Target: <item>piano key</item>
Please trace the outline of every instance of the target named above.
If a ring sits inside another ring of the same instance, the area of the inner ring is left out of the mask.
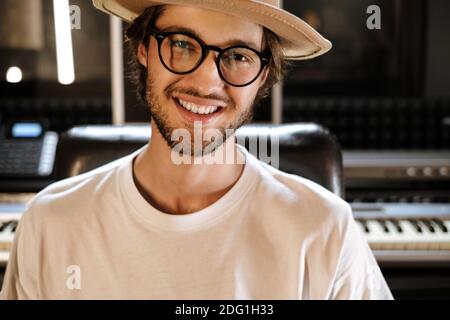
[[[449,233],[444,231],[442,227],[441,229],[438,225],[436,228],[435,226],[435,233],[434,238],[437,243],[437,250],[443,250],[450,249],[450,237]]]
[[[402,233],[403,233],[403,230],[398,220],[394,219],[390,219],[389,221],[394,225],[397,231],[397,232]]]
[[[15,226],[15,221],[11,221],[3,224],[5,227],[3,229],[0,233],[0,251],[9,251],[11,248],[14,238],[15,232],[14,234]]]
[[[423,232],[421,224],[416,220],[414,219],[410,219],[409,221],[414,227],[418,233],[422,233]]]
[[[422,230],[420,227],[420,232],[415,221],[414,222],[407,220],[400,220],[399,223],[403,230],[401,239],[402,247],[403,250],[415,250],[419,249],[422,234]]]
[[[448,229],[447,228],[441,219],[432,219],[432,220],[444,233],[448,233]]]
[[[389,231],[387,235],[386,233],[386,238],[387,242],[385,246],[385,249],[394,250],[403,250],[405,246],[405,245],[402,240],[403,234],[403,230],[400,225],[400,229],[402,229],[402,232],[399,232],[399,225],[397,226],[398,222],[393,224],[392,220],[386,220],[385,223],[386,226]]]
[[[421,244],[420,248],[422,249],[429,250],[434,250],[439,249],[439,245],[437,235],[435,229],[431,227],[426,219],[420,219],[419,222],[422,226],[423,232],[423,241],[422,239]]]
[[[380,218],[375,220],[370,220],[364,221],[370,231],[364,234],[372,249],[379,250],[446,250],[450,249],[450,233],[442,231],[444,229],[431,224],[431,219],[409,220],[386,219],[382,221]],[[446,230],[449,228],[450,221],[443,221]],[[359,223],[361,230],[364,230],[363,223]],[[431,230],[430,226],[434,227]]]
[[[21,217],[21,214],[5,212],[0,211],[0,230],[1,228],[0,235],[0,267],[4,267],[7,263],[9,258],[9,253],[11,249],[14,239],[16,229],[19,221]]]
[[[431,222],[430,220],[426,219],[421,219],[420,221],[426,226],[427,230],[431,232],[431,233],[435,233],[436,232],[434,226]]]
[[[387,220],[383,219],[379,219],[377,220],[379,224],[380,224],[382,228],[385,233],[389,233],[390,232],[389,228],[387,224]]]
[[[357,219],[356,221],[361,230],[364,234],[368,234],[370,231],[370,229],[368,228],[366,220],[362,219]]]
[[[366,233],[365,222],[362,221],[364,220],[358,219],[355,220],[357,225],[358,225],[358,227],[364,236],[365,232]]]
[[[0,223],[0,233],[4,231],[7,226],[8,228],[8,226],[10,222],[9,221],[7,222]]]
[[[450,220],[446,220],[448,221],[442,221],[443,225],[445,226],[446,232],[443,232],[443,241],[440,242],[439,250],[450,250],[450,232],[447,230],[450,230]]]
[[[370,233],[366,236],[366,238],[370,245],[373,249],[389,249],[389,239],[383,227],[379,222],[380,221],[372,220],[368,220],[367,223],[368,228],[370,229]]]

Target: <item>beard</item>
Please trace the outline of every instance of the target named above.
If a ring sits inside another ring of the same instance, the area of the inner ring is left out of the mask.
[[[147,83],[146,99],[150,112],[151,118],[155,123],[161,135],[172,150],[180,143],[187,143],[184,141],[177,141],[172,138],[175,130],[181,129],[185,129],[189,131],[191,139],[190,144],[191,145],[190,152],[190,157],[199,157],[207,155],[214,152],[222,146],[230,137],[230,131],[233,135],[236,130],[253,119],[253,105],[248,108],[244,108],[244,111],[239,112],[234,119],[225,125],[214,129],[219,133],[219,138],[217,135],[210,141],[205,141],[204,136],[201,137],[202,142],[200,147],[194,143],[194,125],[190,124],[185,128],[178,128],[171,124],[169,118],[169,110],[162,105],[159,101],[159,97],[154,88],[152,76],[149,73]],[[236,105],[231,99],[226,99],[214,95],[206,96],[202,96],[194,89],[176,89],[175,84],[172,84],[164,90],[165,97],[170,101],[172,94],[176,92],[203,98],[207,98],[219,100],[227,102],[227,108],[237,110]]]

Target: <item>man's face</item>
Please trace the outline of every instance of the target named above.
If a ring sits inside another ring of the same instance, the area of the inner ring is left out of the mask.
[[[160,60],[158,52],[158,43],[155,38],[151,36],[147,60],[146,49],[142,44],[139,48],[138,55],[140,64],[148,65],[147,97],[152,117],[164,138],[172,148],[177,144],[171,138],[174,129],[186,129],[194,138],[194,123],[202,125],[203,132],[208,129],[219,129],[222,133],[222,140],[225,141],[225,129],[236,129],[251,119],[253,103],[259,89],[263,84],[267,76],[267,70],[263,71],[256,81],[245,87],[234,87],[229,85],[221,79],[217,69],[216,61],[218,53],[211,51],[200,67],[190,74],[178,75],[171,72],[164,67]],[[156,27],[159,32],[189,29],[195,32],[205,44],[225,48],[244,42],[260,52],[263,51],[263,28],[256,24],[230,15],[198,8],[179,6],[166,6],[165,10],[156,23]],[[207,112],[213,110],[218,107],[216,111],[207,115],[196,113],[193,105]],[[204,142],[202,150],[210,143]]]

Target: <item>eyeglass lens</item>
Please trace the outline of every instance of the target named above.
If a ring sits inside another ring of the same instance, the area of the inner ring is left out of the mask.
[[[172,34],[165,37],[161,44],[160,50],[161,58],[166,67],[173,72],[178,73],[188,73],[197,68],[204,58],[202,47],[198,40],[183,34]],[[228,82],[234,85],[243,85],[253,81],[260,73],[262,64],[261,59],[256,52],[244,47],[235,47],[227,50],[221,54],[219,64],[221,76]]]

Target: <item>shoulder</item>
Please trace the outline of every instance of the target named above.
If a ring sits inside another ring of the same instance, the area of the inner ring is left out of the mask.
[[[306,178],[280,171],[254,158],[251,162],[258,173],[259,178],[249,202],[252,209],[252,225],[262,225],[264,230],[283,238],[295,239],[294,243],[320,248],[315,251],[322,252],[339,252],[348,232],[354,221],[351,207],[346,201],[320,185]]]
[[[298,214],[302,211],[301,217],[310,216],[314,216],[314,220],[332,219],[336,223],[344,223],[352,217],[351,207],[346,201],[327,189],[315,182],[306,178],[292,174],[286,173],[257,160],[261,179],[258,187],[260,192],[264,194],[269,195],[272,200],[277,202],[281,205],[286,205]]]
[[[119,170],[131,162],[130,156],[126,156],[95,169],[77,176],[71,177],[54,183],[50,185],[37,194],[27,205],[23,218],[36,220],[36,223],[42,221],[47,222],[52,219],[68,218],[70,215],[80,218],[85,214],[92,211],[103,203],[108,202],[114,195],[117,191],[117,179]]]

